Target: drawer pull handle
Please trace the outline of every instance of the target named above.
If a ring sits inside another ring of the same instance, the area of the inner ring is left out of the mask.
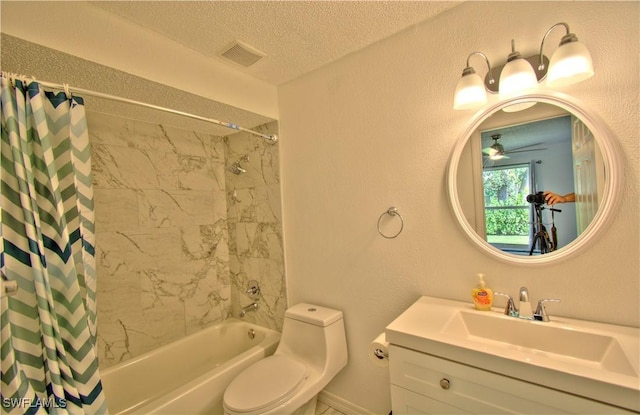
[[[450,387],[450,382],[448,379],[444,378],[440,380],[440,385],[442,389],[448,390]]]

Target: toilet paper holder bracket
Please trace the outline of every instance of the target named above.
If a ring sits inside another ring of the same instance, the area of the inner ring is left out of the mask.
[[[379,359],[381,360],[386,359],[388,360],[389,358],[388,353],[385,353],[385,351],[379,348],[376,348],[373,352],[374,356]]]

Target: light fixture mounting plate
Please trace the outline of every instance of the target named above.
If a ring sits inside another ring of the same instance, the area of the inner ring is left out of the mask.
[[[547,75],[549,64],[549,60],[544,54],[542,57],[543,66],[540,65],[540,55],[536,54],[525,58],[532,66],[536,75],[538,82],[542,81]],[[485,88],[492,93],[498,93],[499,89],[499,82],[490,83],[491,79],[498,81],[502,71],[506,65],[506,62],[505,64],[492,68],[490,72],[487,73],[484,79]]]

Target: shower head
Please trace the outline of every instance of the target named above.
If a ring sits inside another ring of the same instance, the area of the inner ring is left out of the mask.
[[[239,175],[243,173],[246,173],[246,169],[242,168],[237,161],[227,167],[227,171],[228,171],[236,175]]]
[[[227,167],[227,171],[228,171],[236,175],[239,175],[243,173],[246,173],[246,169],[245,169],[239,164],[242,162],[246,162],[250,161],[248,155],[245,155]]]

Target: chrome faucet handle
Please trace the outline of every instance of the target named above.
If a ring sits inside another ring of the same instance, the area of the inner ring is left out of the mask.
[[[549,316],[546,310],[544,303],[549,302],[554,302],[558,303],[562,301],[559,299],[543,299],[538,301],[537,307],[535,312],[534,315],[535,320],[546,322],[549,322],[550,320]]]
[[[500,292],[494,292],[494,295],[502,296],[507,298],[507,301],[504,312],[505,315],[517,317],[518,315],[518,310],[513,300],[510,295]]]
[[[261,290],[257,281],[255,280],[250,280],[249,282],[248,280],[246,292],[250,299],[254,300],[255,301],[259,300],[261,296]]]

